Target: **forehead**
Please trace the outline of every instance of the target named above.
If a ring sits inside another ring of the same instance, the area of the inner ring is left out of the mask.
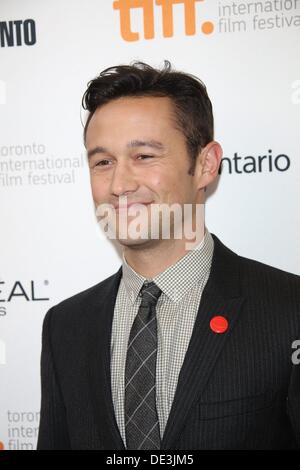
[[[108,136],[116,134],[131,132],[153,133],[153,137],[163,136],[166,132],[175,131],[175,122],[174,105],[169,97],[126,97],[113,100],[98,108],[94,113],[87,128],[86,137],[86,141],[87,145],[101,134],[102,137]]]

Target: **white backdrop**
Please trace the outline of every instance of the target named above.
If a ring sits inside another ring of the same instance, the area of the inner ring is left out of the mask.
[[[106,67],[138,60],[160,67],[167,58],[177,69],[198,75],[206,84],[214,107],[216,130],[215,136],[224,148],[223,172],[206,205],[206,222],[209,229],[234,251],[290,272],[300,273],[299,220],[300,166],[299,143],[300,89],[300,0],[252,2],[174,0],[173,17],[166,8],[167,2],[153,0],[153,21],[146,15],[144,32],[144,1],[78,0],[0,0],[0,209],[1,231],[0,296],[0,449],[35,449],[39,417],[41,329],[44,315],[52,305],[106,278],[119,268],[121,261],[111,242],[103,238],[95,219],[83,144],[81,99],[87,83]],[[133,4],[139,6],[130,9],[131,25],[124,24],[122,13]],[[154,37],[146,37],[152,24]],[[259,169],[259,157],[267,155]]]

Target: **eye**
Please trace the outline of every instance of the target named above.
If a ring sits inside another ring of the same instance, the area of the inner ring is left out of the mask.
[[[141,159],[149,158],[153,158],[153,156],[152,155],[142,154],[137,156],[139,157],[137,158],[142,157],[144,157]]]
[[[105,159],[103,160],[102,160],[96,163],[95,166],[106,166],[106,163],[110,161],[106,159]]]

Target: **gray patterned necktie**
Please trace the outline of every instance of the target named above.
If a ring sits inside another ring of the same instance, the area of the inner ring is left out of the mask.
[[[139,309],[132,326],[128,344],[125,371],[125,425],[127,449],[134,450],[155,450],[160,448],[160,434],[158,417],[156,405],[156,368],[157,346],[157,335],[156,304],[161,292],[159,288],[153,281],[149,283],[146,280],[141,290],[142,299]]]

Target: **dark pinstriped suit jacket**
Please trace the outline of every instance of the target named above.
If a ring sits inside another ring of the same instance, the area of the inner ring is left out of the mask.
[[[162,443],[162,449],[170,450],[223,449],[281,449],[300,448],[300,365],[292,364],[292,342],[300,338],[300,277],[237,255],[225,246],[213,235],[215,246],[210,276],[204,290],[188,350],[180,374],[177,389]],[[41,415],[37,449],[102,449],[113,450],[124,449],[114,414],[110,384],[110,335],[115,301],[122,272],[121,268],[117,273],[98,284],[60,303],[49,310],[44,320],[41,363],[42,389]],[[209,327],[210,319],[217,315],[223,315],[229,320],[229,328],[224,334],[216,334]]]

